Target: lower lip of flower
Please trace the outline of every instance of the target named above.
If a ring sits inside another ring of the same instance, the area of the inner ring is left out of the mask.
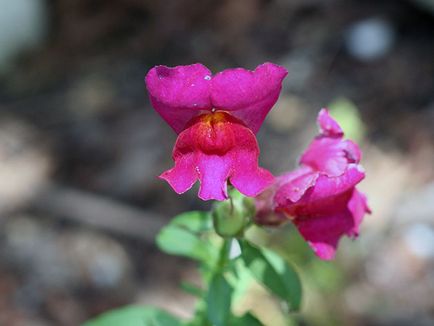
[[[216,111],[197,116],[192,123],[192,135],[196,140],[196,144],[201,151],[208,154],[222,155],[226,153],[235,146],[236,137],[233,131],[233,128],[229,128],[233,123],[243,124],[225,111]]]

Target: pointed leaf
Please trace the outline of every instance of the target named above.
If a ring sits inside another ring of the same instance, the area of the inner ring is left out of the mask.
[[[197,211],[189,211],[191,212],[186,212],[176,216],[170,223],[171,224],[181,226],[193,232],[197,233],[212,230],[213,226],[211,216],[209,212]]]
[[[83,326],[117,326],[121,325],[128,326],[143,326],[147,325],[158,326],[180,326],[183,324],[170,314],[160,309],[152,307],[128,306],[125,307],[106,312],[95,318],[90,320],[83,324]]]
[[[216,326],[227,326],[230,315],[231,299],[233,289],[230,285],[226,280],[222,274],[216,274],[211,281],[207,297],[207,309],[208,317],[212,324]]]
[[[298,275],[291,265],[278,255],[270,250],[263,249],[259,249],[244,241],[242,244],[242,258],[245,264],[255,278],[267,288],[275,295],[287,303],[292,310],[297,310],[300,308],[301,298],[301,284]]]
[[[161,230],[157,237],[156,241],[159,248],[163,251],[169,254],[183,256],[202,261],[208,260],[212,254],[211,253],[211,248],[209,244],[203,240],[197,235],[188,230],[175,225],[168,225]]]
[[[214,249],[204,237],[203,234],[212,229],[212,222],[209,212],[190,211],[176,216],[169,224],[162,228],[158,235],[156,240],[157,244],[161,250],[169,254],[183,256],[202,261],[210,261],[211,257],[216,254]]]

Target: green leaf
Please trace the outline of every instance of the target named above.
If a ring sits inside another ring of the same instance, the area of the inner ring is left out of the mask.
[[[101,315],[84,323],[83,326],[160,326],[180,326],[183,324],[170,314],[160,309],[152,307],[128,306],[104,313]]]
[[[301,304],[302,292],[302,288],[300,279],[295,269],[284,259],[276,253],[272,251],[268,250],[263,250],[264,255],[268,261],[279,275],[281,279],[285,286],[285,289],[290,298],[288,303],[289,303],[291,308],[295,310],[299,310]]]
[[[235,326],[262,326],[262,323],[251,314],[249,312],[241,317],[233,317],[228,325]]]
[[[330,112],[334,119],[338,122],[345,133],[346,138],[351,139],[358,142],[362,141],[363,137],[365,133],[365,128],[358,109],[356,105],[348,99],[342,97],[335,100],[331,103],[329,105]]]
[[[170,225],[163,228],[160,232],[157,237],[157,244],[160,249],[165,252],[169,254],[183,256],[199,260],[205,260],[209,259],[210,253],[210,249],[205,242],[200,239],[196,234],[192,233],[188,230],[180,228],[175,226]]]
[[[183,227],[193,232],[203,232],[212,230],[213,226],[211,217],[209,212],[195,211],[189,211],[191,212],[186,212],[176,216],[170,223],[170,225],[175,225]]]
[[[195,285],[188,282],[182,282],[181,284],[181,288],[186,292],[196,297],[201,298],[204,294],[204,293],[203,289],[200,288]]]
[[[207,305],[207,310],[208,318],[214,326],[224,326],[228,325],[228,320],[231,314],[230,310],[231,304],[231,298],[233,289],[230,285],[226,280],[223,275],[219,273],[214,276],[210,284],[206,301]]]
[[[212,326],[209,321],[208,319],[207,312],[207,306],[206,302],[204,298],[201,299],[197,301],[194,313],[193,319],[188,321],[182,326]]]
[[[201,232],[208,230],[212,227],[212,222],[208,213],[193,211],[195,212],[188,212],[175,217],[168,225],[161,229],[160,233],[157,236],[156,243],[161,250],[169,254],[183,256],[198,260],[207,262],[211,258],[215,256],[215,250],[206,239],[203,238]]]
[[[275,295],[287,303],[293,311],[300,309],[302,288],[298,275],[291,265],[281,257],[275,253],[269,250],[256,248],[245,241],[242,244],[242,258],[245,264],[255,278],[267,288]]]

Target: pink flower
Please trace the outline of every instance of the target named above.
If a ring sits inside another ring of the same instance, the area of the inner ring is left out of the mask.
[[[277,100],[281,89],[281,82],[288,73],[284,68],[270,63],[264,63],[252,71],[239,68],[226,70],[213,76],[207,68],[200,64],[170,68],[165,66],[154,67],[148,73],[145,80],[153,107],[174,130],[179,135],[173,151],[174,167],[159,176],[168,182],[177,193],[182,193],[190,189],[196,181],[200,181],[199,197],[204,200],[214,199],[223,200],[227,198],[227,180],[245,196],[256,196],[273,182],[274,178],[270,172],[258,166],[259,148],[255,136],[269,111]]]
[[[360,164],[361,152],[357,144],[349,140],[343,140],[343,132],[338,123],[332,119],[326,109],[322,109],[318,116],[318,121],[320,133],[312,142],[300,159],[301,166],[296,170],[283,175],[277,178],[275,184],[257,198],[257,223],[262,224],[278,224],[288,219],[292,220],[301,234],[320,258],[327,260],[333,259],[340,238],[344,235],[356,237],[359,231],[359,226],[365,213],[370,213],[365,196],[356,189],[356,185],[366,176]]]

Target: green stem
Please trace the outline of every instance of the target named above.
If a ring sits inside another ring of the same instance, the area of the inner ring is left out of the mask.
[[[229,252],[232,240],[232,238],[223,238],[223,243],[220,249],[219,257],[213,274],[216,275],[214,274],[222,273],[229,259]]]
[[[196,308],[195,316],[191,326],[212,326],[208,319],[208,314],[207,310],[208,308],[204,300],[207,297],[211,282],[216,275],[223,273],[226,266],[229,260],[229,252],[232,240],[231,238],[222,238],[223,242],[220,248],[219,255],[216,263],[210,272],[203,275],[203,279],[205,283],[206,287],[206,293],[202,294],[203,298],[199,304]]]

